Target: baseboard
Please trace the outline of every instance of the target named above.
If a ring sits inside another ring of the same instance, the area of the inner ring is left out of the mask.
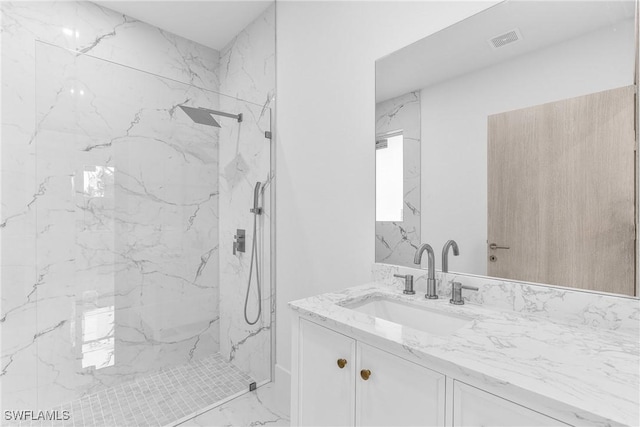
[[[291,373],[276,363],[275,370],[275,380],[276,400],[277,410],[290,417],[290,407],[291,385]]]

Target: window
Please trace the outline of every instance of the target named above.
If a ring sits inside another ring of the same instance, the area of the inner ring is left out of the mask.
[[[398,222],[403,220],[403,208],[404,204],[403,189],[404,184],[403,163],[403,135],[401,133],[376,140],[376,221],[391,221]]]

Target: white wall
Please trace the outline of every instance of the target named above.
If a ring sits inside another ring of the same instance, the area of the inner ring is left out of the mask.
[[[616,30],[605,28],[565,42],[421,90],[422,150],[422,239],[441,249],[448,239],[455,239],[460,247],[460,257],[450,257],[450,271],[487,275],[487,116],[513,110],[579,96],[633,84],[634,56],[634,21],[629,20],[617,26]]]
[[[375,60],[421,38],[488,7],[496,2],[346,2],[277,2],[277,103],[278,115],[276,144],[277,214],[276,225],[277,351],[276,384],[283,393],[288,387],[286,375],[290,365],[290,314],[286,302],[370,281],[374,255],[374,216]]]

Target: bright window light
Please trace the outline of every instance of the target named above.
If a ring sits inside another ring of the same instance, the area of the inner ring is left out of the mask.
[[[384,143],[376,145],[376,221],[388,221],[399,222],[403,220],[404,193],[403,188],[404,181],[403,166],[403,135],[402,134],[387,138],[385,148]]]
[[[113,167],[101,166],[85,166],[83,179],[84,183],[84,193],[86,197],[105,197],[106,194],[113,189],[115,169]]]
[[[85,368],[92,366],[96,369],[100,369],[114,365],[115,361],[115,343],[114,339],[115,327],[115,319],[114,306],[110,306],[89,310],[83,313],[82,324],[83,328],[82,333],[82,367]]]

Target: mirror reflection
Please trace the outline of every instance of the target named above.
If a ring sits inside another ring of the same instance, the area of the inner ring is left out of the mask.
[[[411,92],[376,104],[376,261],[394,264],[401,264],[412,257],[420,242],[421,218],[420,214],[421,192],[421,175],[420,96],[419,92]]]
[[[376,61],[376,195],[395,207],[383,186],[397,181],[398,171],[392,172],[377,146],[391,135],[403,135],[403,212],[392,217],[382,216],[381,199],[376,202],[376,262],[412,266],[415,249],[422,243],[431,243],[437,254],[447,240],[454,239],[460,247],[460,256],[449,258],[449,271],[623,294],[636,296],[636,184],[635,86],[636,42],[635,1],[586,1],[550,2],[507,1]]]

